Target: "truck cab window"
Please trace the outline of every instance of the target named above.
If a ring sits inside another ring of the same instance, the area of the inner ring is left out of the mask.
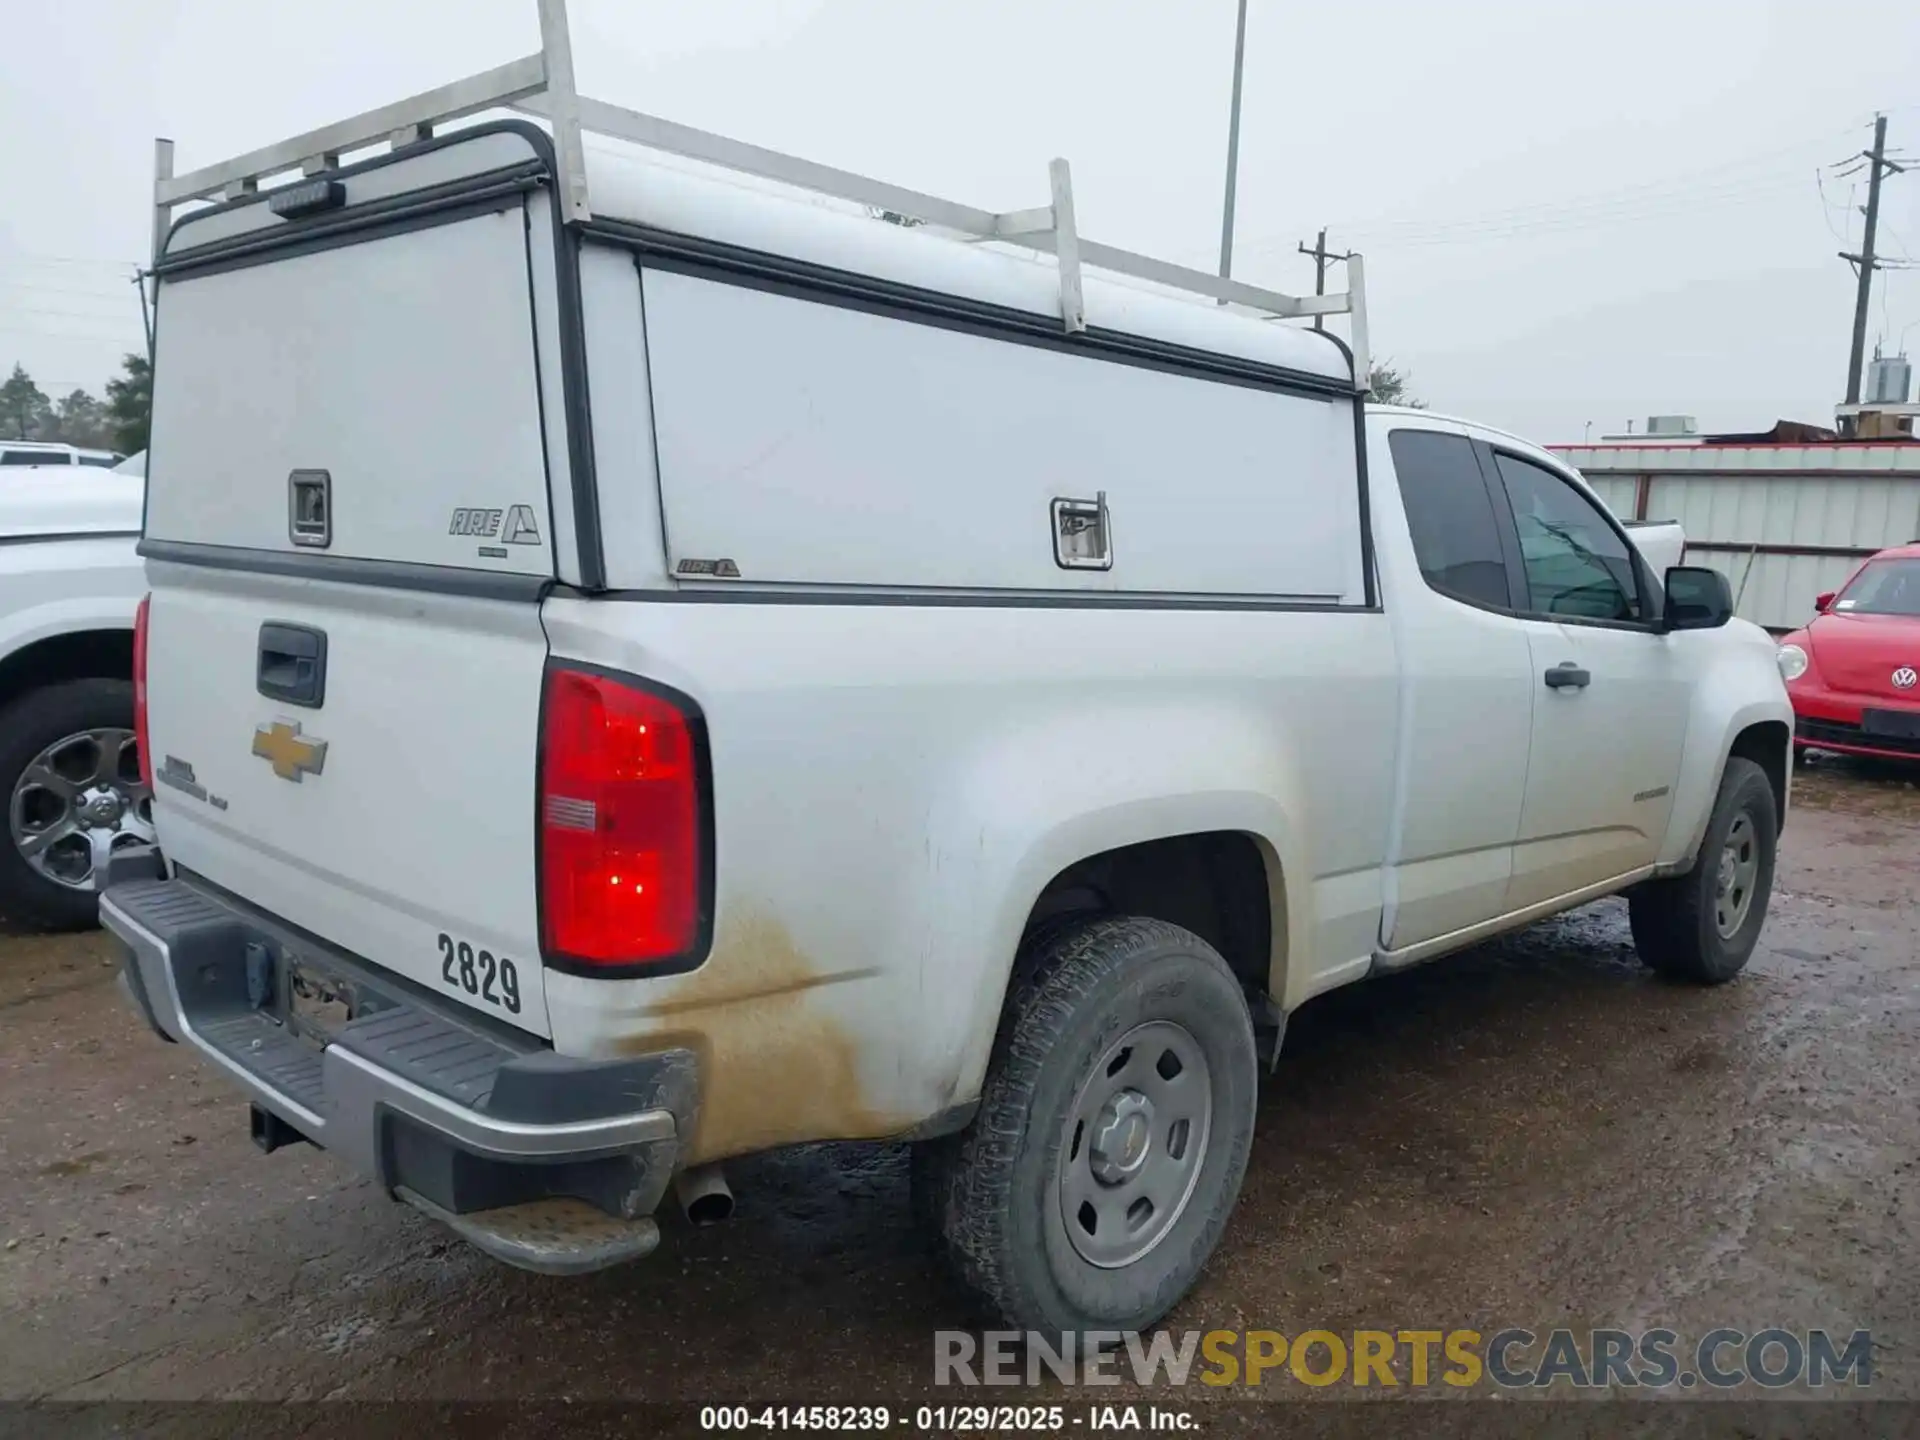
[[[1538,614],[1615,621],[1635,621],[1643,618],[1632,558],[1624,541],[1595,505],[1559,476],[1542,467],[1500,452],[1496,463],[1512,507],[1530,593],[1529,610]]]
[[[1420,571],[1431,589],[1471,604],[1502,609],[1513,607],[1492,502],[1469,440],[1458,435],[1410,429],[1391,432],[1390,449]]]

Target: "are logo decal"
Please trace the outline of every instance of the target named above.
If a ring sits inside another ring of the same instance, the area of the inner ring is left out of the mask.
[[[1891,676],[1891,683],[1895,688],[1904,690],[1913,689],[1920,681],[1920,673],[1913,667],[1908,666],[1895,669]]]
[[[539,546],[542,542],[534,507],[528,504],[514,504],[507,507],[458,507],[453,510],[448,532],[452,535],[489,540],[498,537],[500,545]],[[480,546],[480,554],[503,559],[506,551],[496,546]]]
[[[532,506],[524,504],[514,504],[507,511],[502,539],[505,544],[539,545],[541,540]]]
[[[448,534],[484,538],[491,538],[499,530],[503,513],[500,508],[460,507],[453,510]]]

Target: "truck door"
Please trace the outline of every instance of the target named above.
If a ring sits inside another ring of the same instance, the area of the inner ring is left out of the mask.
[[[1531,755],[1508,907],[1516,910],[1601,884],[1653,862],[1667,829],[1686,731],[1691,679],[1682,659],[1654,623],[1655,609],[1622,531],[1570,478],[1515,453],[1481,445],[1480,455],[1506,504],[1502,516],[1525,591],[1521,604],[1533,667]]]
[[[1399,950],[1504,914],[1522,808],[1536,684],[1525,626],[1516,616],[1495,500],[1467,435],[1405,426],[1390,431],[1387,448],[1397,480],[1397,496],[1377,486],[1382,565],[1402,668],[1394,832],[1386,876],[1382,947]],[[1391,508],[1397,498],[1407,524],[1397,525]]]

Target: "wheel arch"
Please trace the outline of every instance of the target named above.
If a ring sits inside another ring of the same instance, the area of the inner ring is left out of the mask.
[[[1790,802],[1792,713],[1783,691],[1778,700],[1755,700],[1720,717],[1694,717],[1676,786],[1676,801],[1659,861],[1660,875],[1682,874],[1693,868],[1730,758],[1750,758],[1766,772],[1774,794],[1780,824],[1784,827]]]
[[[1778,826],[1782,831],[1786,822],[1790,796],[1792,768],[1791,755],[1793,727],[1788,722],[1777,720],[1759,720],[1747,725],[1733,737],[1729,747],[1728,759],[1743,758],[1758,764],[1766,774],[1774,797]]]
[[[1022,947],[1042,926],[1083,916],[1140,916],[1162,920],[1197,934],[1222,955],[1237,978],[1247,990],[1270,995],[1284,992],[1288,952],[1284,870],[1273,847],[1263,837],[1241,830],[1211,830],[1159,837],[1112,848],[1077,860],[1051,877],[1036,896],[1022,934]]]
[[[132,679],[133,647],[132,616],[125,625],[90,624],[38,633],[0,656],[0,709],[45,686],[86,678]]]
[[[966,1102],[979,1094],[1009,998],[1015,965],[1026,941],[1047,922],[1084,914],[1142,913],[1192,929],[1220,950],[1243,985],[1284,1004],[1297,959],[1305,956],[1310,923],[1307,888],[1295,880],[1307,874],[1300,837],[1287,811],[1269,795],[1218,792],[1144,797],[1067,817],[1030,839],[1012,870],[993,924],[986,929],[979,979],[965,1005],[953,1099]],[[1156,863],[1172,864],[1175,873],[1156,877]]]

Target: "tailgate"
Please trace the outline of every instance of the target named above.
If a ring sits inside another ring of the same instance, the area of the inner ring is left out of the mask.
[[[152,458],[144,551],[152,590],[147,643],[148,723],[160,846],[176,865],[357,956],[522,1029],[548,1034],[540,961],[534,834],[538,714],[546,649],[538,602],[555,569],[547,452],[566,443],[546,431],[535,276],[553,265],[544,196],[515,193],[485,207],[230,264],[164,272],[159,297]]]

